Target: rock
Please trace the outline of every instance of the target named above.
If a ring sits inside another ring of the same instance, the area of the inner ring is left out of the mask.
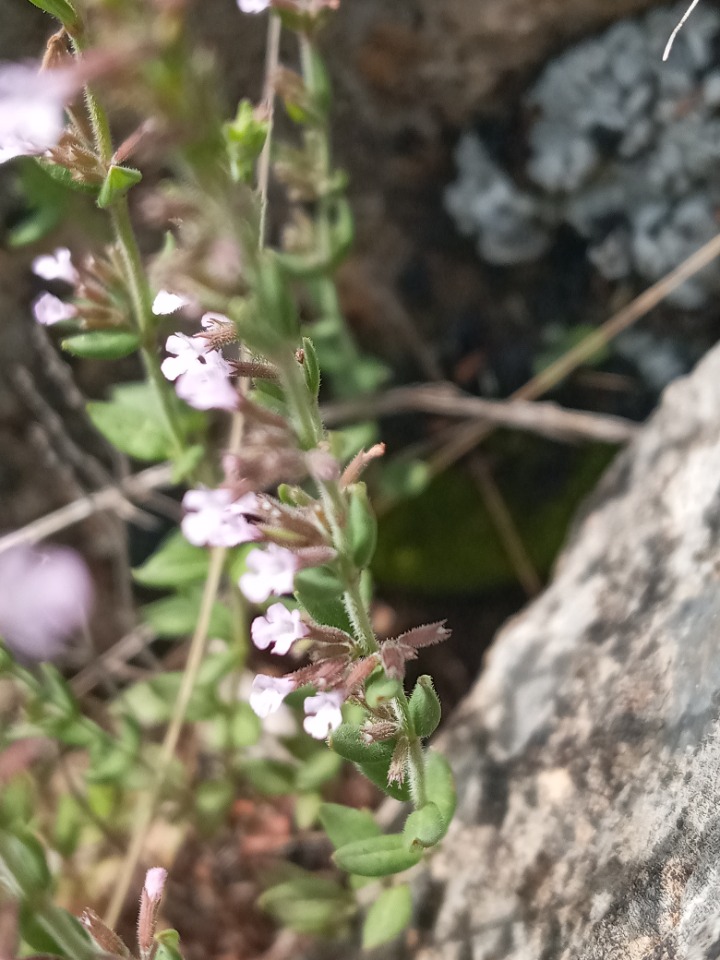
[[[419,886],[417,960],[661,960],[710,960],[720,955],[719,814],[718,808],[720,681],[720,348],[715,348],[689,377],[675,382],[666,392],[660,409],[608,472],[574,528],[548,590],[502,630],[491,648],[485,671],[452,720],[441,744],[456,772],[459,790],[459,814]]]

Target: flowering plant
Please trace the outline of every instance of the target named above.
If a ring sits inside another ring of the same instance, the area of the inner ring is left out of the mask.
[[[161,637],[193,634],[185,668],[166,688],[174,700],[166,715],[146,717],[152,683],[125,691],[119,700],[119,733],[109,733],[83,716],[59,673],[46,665],[40,675],[8,657],[3,670],[26,688],[36,725],[43,734],[89,750],[91,776],[114,783],[125,803],[129,771],[137,791],[129,848],[109,908],[107,930],[114,926],[140,857],[160,798],[166,796],[180,731],[186,720],[203,719],[233,747],[252,743],[260,734],[248,711],[264,721],[290,701],[304,712],[303,730],[357,768],[389,796],[413,805],[401,832],[384,834],[369,812],[320,801],[313,810],[335,847],[334,862],[355,878],[384,878],[409,869],[444,837],[456,803],[450,769],[442,756],[424,747],[440,721],[440,705],[430,677],[422,676],[409,694],[404,687],[406,664],[449,634],[441,622],[381,640],[372,626],[370,568],[376,542],[376,523],[362,476],[384,448],[348,449],[348,438],[325,430],[318,407],[323,359],[330,350],[351,359],[339,380],[344,391],[377,385],[384,372],[359,358],[343,322],[332,274],[352,243],[352,219],[341,173],[333,169],[329,145],[330,86],[317,47],[317,34],[336,3],[329,0],[238,0],[244,14],[270,13],[265,101],[255,108],[245,100],[229,122],[218,106],[214,76],[189,42],[181,0],[118,4],[103,0],[31,0],[60,21],[40,73],[25,64],[0,69],[0,160],[31,155],[54,178],[89,195],[108,218],[113,242],[83,260],[63,248],[35,260],[34,273],[56,288],[40,295],[33,307],[37,323],[63,330],[62,348],[76,357],[111,360],[139,353],[145,381],[115,386],[110,400],[87,404],[94,425],[117,449],[138,461],[171,461],[174,482],[186,484],[181,525],[135,573],[138,584],[172,590],[171,596],[145,606],[144,619]],[[47,659],[89,612],[91,590],[77,559],[49,549],[46,553],[8,553],[0,571],[21,588],[0,605],[0,631],[10,652],[26,659]],[[304,932],[312,928],[291,909],[301,887],[327,906],[313,930],[338,928],[358,909],[347,886],[310,883],[304,877],[266,890],[260,902],[280,920]],[[150,261],[141,255],[128,200],[143,175],[129,160],[159,155],[172,177],[154,188],[155,207],[168,240]],[[407,884],[382,889],[365,919],[363,940],[369,947],[398,934],[410,918],[411,898]],[[247,705],[222,688],[226,673],[242,668],[246,654],[240,640],[247,611],[253,612],[249,638],[260,652],[304,661],[290,670],[270,668],[253,679]],[[281,244],[267,243],[267,188],[271,171],[285,190],[290,213]],[[47,617],[28,631],[21,597],[54,572],[63,603],[47,595]],[[107,114],[120,86],[138,110],[136,129],[116,148]],[[299,146],[278,142],[273,123],[276,94],[300,131]],[[297,37],[301,74],[277,66],[281,28]],[[139,731],[159,720],[169,723],[160,749],[144,742]],[[213,413],[229,422],[228,437],[219,452],[209,428]],[[291,791],[298,788],[297,764],[273,763]],[[269,769],[250,760],[238,769],[259,786]],[[102,942],[105,928],[89,925],[90,933],[105,952],[125,954]],[[8,875],[14,868],[0,841],[0,864]],[[139,949],[144,959],[155,951],[150,941]],[[144,897],[157,902],[151,877]],[[208,644],[215,637],[226,644],[219,653]],[[107,45],[116,30],[124,42]]]

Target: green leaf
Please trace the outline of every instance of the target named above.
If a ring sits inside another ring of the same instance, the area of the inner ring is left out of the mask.
[[[154,960],[184,960],[183,956],[179,948],[179,934],[174,929],[167,929],[155,934],[155,940],[158,944],[158,948],[154,955]]]
[[[251,784],[258,792],[270,796],[284,795],[292,793],[294,789],[296,772],[295,768],[289,764],[278,761],[259,759],[245,760],[242,765],[242,772]]]
[[[271,351],[284,343],[296,343],[299,326],[297,310],[282,269],[274,253],[265,251],[260,257],[256,274],[256,292],[258,308],[258,321],[253,323],[253,331],[259,335],[264,342],[257,345],[265,347]]]
[[[102,209],[108,208],[127,193],[130,189],[142,180],[142,174],[138,169],[112,164],[109,169],[97,199],[97,205]]]
[[[395,746],[395,740],[366,743],[362,736],[361,727],[348,723],[343,723],[330,733],[329,745],[343,758],[357,763],[364,762],[390,762]]]
[[[50,888],[51,880],[43,848],[36,838],[20,828],[18,828],[11,833],[5,830],[0,831],[0,885],[5,886],[11,893],[19,898],[31,899]]]
[[[189,476],[200,464],[205,454],[205,446],[200,443],[192,445],[184,450],[182,454],[174,462],[171,480],[173,484],[178,484]]]
[[[177,588],[190,584],[204,581],[207,574],[209,559],[208,551],[189,544],[180,531],[175,531],[164,540],[150,558],[132,571],[134,580],[143,586],[160,589],[165,588]]]
[[[283,925],[300,933],[326,935],[337,932],[355,913],[356,907],[352,896],[332,881],[306,874],[279,884],[265,891],[258,900],[259,905]]]
[[[312,340],[307,337],[303,337],[303,366],[306,383],[309,392],[316,400],[319,393],[321,377],[321,373],[317,355]]]
[[[372,675],[366,686],[365,693],[365,698],[368,705],[371,709],[375,709],[381,706],[385,706],[400,695],[402,691],[402,685],[399,680],[387,677],[384,673],[379,671]]]
[[[322,798],[320,794],[313,792],[299,795],[296,800],[294,810],[294,818],[296,826],[300,830],[310,830],[317,822],[320,809],[322,805]]]
[[[403,836],[408,849],[431,847],[435,845],[443,838],[447,831],[447,825],[441,816],[436,803],[430,802],[409,815],[403,829]]]
[[[333,856],[333,860],[339,867],[347,872],[370,877],[389,876],[403,871],[417,864],[423,855],[420,851],[407,849],[401,834],[393,834],[354,841],[338,848]]]
[[[357,809],[334,803],[323,803],[319,812],[320,820],[333,845],[336,849],[358,840],[369,839],[381,835],[381,830],[370,811]]]
[[[70,336],[61,341],[62,349],[75,356],[90,359],[102,359],[109,360],[123,358],[135,352],[140,347],[140,339],[138,335],[129,331],[115,330],[96,330]]]
[[[454,777],[450,765],[443,755],[432,749],[425,752],[425,766],[426,793],[429,801],[435,804],[446,827],[450,824],[456,809],[457,799]]]
[[[78,16],[70,3],[65,0],[30,0],[31,3],[40,9],[58,19],[67,30],[71,33],[78,28],[79,24]]]
[[[362,934],[362,945],[363,949],[369,950],[388,942],[398,936],[410,923],[412,912],[412,900],[410,888],[407,884],[402,884],[383,891],[370,908],[363,923]]]
[[[95,426],[117,449],[139,460],[148,461],[160,461],[169,457],[172,447],[157,400],[149,389],[140,391],[146,384],[131,384],[113,389],[113,400],[106,402],[91,402],[87,404],[88,415]],[[129,386],[137,388],[137,393],[144,394],[145,406],[140,406],[135,402],[137,398],[128,391]]]
[[[352,626],[343,602],[343,585],[331,566],[318,566],[299,571],[294,577],[295,594],[299,602],[318,623],[338,628],[352,635]]]
[[[302,764],[298,771],[296,781],[296,788],[301,791],[316,790],[339,775],[342,768],[342,759],[334,752],[325,749],[316,752]]]
[[[407,782],[401,783],[394,781],[390,783],[388,779],[390,761],[385,762],[370,762],[358,763],[357,766],[361,773],[381,790],[385,794],[403,803],[411,801],[410,789]]]
[[[417,736],[424,738],[429,736],[436,730],[441,718],[441,703],[434,689],[431,676],[426,675],[419,677],[408,704],[410,716]]]
[[[179,672],[166,672],[136,684],[122,692],[115,702],[115,709],[130,715],[142,728],[167,723],[172,715],[182,681],[183,674]],[[187,719],[193,721],[210,718],[214,716],[218,708],[217,701],[212,685],[206,684],[202,685],[198,679],[190,701],[187,712]]]
[[[205,834],[211,833],[219,827],[226,819],[235,797],[235,789],[232,783],[226,779],[220,780],[205,780],[196,785],[193,791],[193,796],[198,817],[198,823]]]
[[[142,620],[160,637],[169,638],[188,636],[193,633],[200,611],[202,587],[185,594],[178,594],[144,605],[141,609]],[[228,640],[232,632],[231,616],[229,610],[219,602],[214,605],[211,617],[209,632],[211,636]]]
[[[256,119],[254,107],[249,100],[245,99],[239,103],[235,119],[223,126],[230,163],[231,174],[234,180],[241,182],[250,182],[254,173],[255,162],[261,153],[267,137],[268,121]]]
[[[370,563],[374,554],[377,540],[377,522],[368,498],[367,489],[365,483],[355,483],[348,490],[350,501],[347,526],[351,555],[354,565],[360,569],[367,567]]]

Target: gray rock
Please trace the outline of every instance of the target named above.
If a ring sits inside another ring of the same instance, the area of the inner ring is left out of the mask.
[[[720,349],[713,350],[690,377],[675,382],[667,391],[660,410],[610,469],[576,525],[546,592],[502,630],[490,651],[484,673],[456,715],[441,744],[454,766],[459,788],[458,816],[442,847],[430,860],[419,893],[420,946],[413,955],[421,960],[711,960],[720,953],[720,787],[720,357]]]

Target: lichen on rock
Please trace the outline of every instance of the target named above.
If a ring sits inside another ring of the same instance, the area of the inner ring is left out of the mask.
[[[497,265],[536,260],[550,245],[560,224],[570,225],[587,244],[589,258],[599,272],[610,281],[634,276],[650,282],[660,278],[717,233],[716,211],[720,203],[720,66],[715,55],[720,34],[720,11],[706,4],[699,6],[678,37],[668,62],[661,61],[663,48],[684,6],[653,11],[638,19],[619,22],[601,34],[570,49],[548,65],[523,100],[530,123],[527,138],[527,163],[515,178],[496,161],[474,131],[462,136],[456,154],[459,177],[446,191],[446,206],[462,232],[476,237],[480,258]],[[720,290],[720,266],[714,264],[678,289],[673,296],[678,305],[697,309]]]

